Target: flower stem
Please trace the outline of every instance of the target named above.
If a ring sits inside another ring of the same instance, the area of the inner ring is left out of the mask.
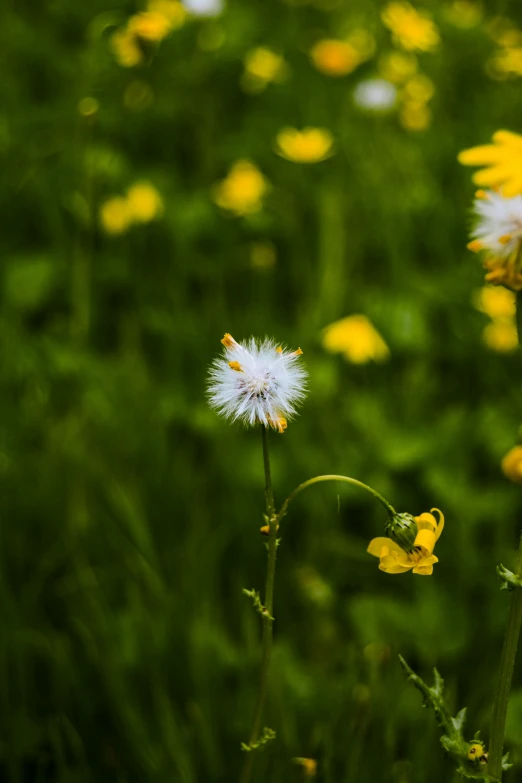
[[[269,530],[267,566],[265,586],[264,606],[266,611],[263,615],[262,656],[258,695],[255,707],[251,730],[248,744],[252,746],[259,739],[264,706],[266,697],[273,636],[273,603],[277,542],[277,532],[278,522],[275,513],[270,466],[268,438],[268,428],[262,425],[263,454],[265,477],[265,504]],[[240,783],[247,783],[250,781],[256,750],[246,752]]]
[[[320,482],[329,481],[341,481],[356,486],[365,490],[374,496],[386,509],[389,515],[393,517],[396,513],[395,510],[387,500],[376,491],[367,485],[353,478],[340,475],[332,475],[328,474],[315,477],[306,481],[298,486],[289,496],[284,502],[279,513],[277,515],[278,520],[282,518],[286,513],[289,505],[296,496],[302,491],[308,487]]]
[[[522,588],[516,588],[511,592],[506,629],[500,664],[498,687],[493,709],[490,743],[490,749],[489,771],[494,780],[502,781],[502,763],[505,728],[509,697],[518,643],[522,619]],[[516,570],[516,576],[522,576],[522,537],[521,535]]]
[[[505,728],[509,697],[522,619],[522,588],[515,588],[511,593],[510,598],[507,623],[501,656],[498,687],[493,708],[490,743],[489,771],[494,780],[502,781],[502,762]],[[519,344],[522,348],[522,294],[517,292],[516,303],[516,322]],[[522,537],[521,535],[516,568],[516,576],[520,577],[522,573]]]

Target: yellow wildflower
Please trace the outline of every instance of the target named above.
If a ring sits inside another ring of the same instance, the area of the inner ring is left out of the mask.
[[[522,483],[522,445],[517,445],[510,450],[503,458],[501,462],[501,468],[506,477],[516,483]]]
[[[402,106],[399,115],[399,119],[402,126],[408,130],[415,131],[421,131],[426,129],[429,125],[431,121],[431,109],[422,101],[407,100]]]
[[[111,46],[117,61],[122,67],[133,67],[139,64],[143,61],[143,53],[135,36],[126,28],[122,28],[115,31],[110,40]]]
[[[155,187],[147,181],[134,183],[127,191],[127,206],[132,219],[136,222],[143,223],[149,222],[163,213],[163,202],[161,196]]]
[[[155,13],[164,17],[169,23],[170,30],[176,29],[182,26],[187,19],[188,13],[184,5],[177,0],[149,0],[147,8],[150,13]]]
[[[316,43],[313,47],[310,53],[312,61],[316,68],[326,75],[335,77],[342,76],[352,72],[364,59],[355,46],[346,41],[331,39],[323,39]]]
[[[445,16],[447,20],[455,26],[464,29],[469,29],[474,27],[479,24],[483,16],[483,9],[480,3],[469,0],[455,0],[449,5],[445,7]]]
[[[152,11],[144,11],[133,16],[129,19],[127,27],[129,33],[147,41],[156,42],[163,40],[168,35],[171,30],[171,26],[169,20],[162,14]]]
[[[284,58],[280,55],[264,47],[259,47],[247,53],[244,60],[245,70],[243,77],[243,87],[248,91],[259,92],[265,88],[267,84],[271,82],[280,83],[285,80],[287,73],[287,67]]]
[[[256,166],[248,160],[239,160],[234,165],[226,178],[217,185],[214,190],[214,201],[219,206],[240,215],[252,214],[260,211],[262,207],[262,200],[268,189],[268,182]]]
[[[518,76],[522,75],[522,46],[507,48],[496,53],[488,62],[488,72],[490,76],[501,79],[506,78],[510,75]]]
[[[404,86],[404,93],[409,99],[420,102],[426,102],[430,101],[434,94],[435,88],[431,79],[423,74],[416,74],[406,82]]]
[[[354,28],[349,34],[346,39],[347,42],[353,46],[360,56],[361,60],[367,60],[374,55],[376,48],[376,42],[374,36],[367,30],[363,28]]]
[[[333,154],[333,138],[328,129],[309,127],[300,131],[291,127],[285,127],[278,134],[276,138],[276,152],[281,156],[293,162],[308,163],[316,163],[324,160]]]
[[[366,316],[362,315],[352,315],[335,322],[324,329],[322,341],[325,348],[331,352],[342,353],[347,360],[356,364],[362,364],[372,361],[383,361],[389,357],[389,349],[381,336]]]
[[[298,757],[293,759],[294,762],[302,767],[306,778],[314,777],[317,772],[317,763],[314,759]]]
[[[473,303],[476,309],[486,314],[493,319],[512,319],[515,315],[515,296],[513,292],[502,287],[485,286],[475,292],[473,298]]]
[[[506,353],[515,350],[518,346],[518,337],[516,325],[513,321],[496,320],[489,324],[484,328],[482,337],[485,344],[492,350],[502,353]]]
[[[485,167],[473,175],[473,182],[482,187],[502,187],[502,195],[508,198],[522,194],[522,136],[506,130],[499,130],[493,135],[492,144],[478,146],[462,151],[458,157],[459,162],[464,165]]]
[[[413,573],[421,575],[431,575],[433,571],[433,564],[439,561],[433,553],[435,545],[442,532],[444,525],[444,517],[441,511],[435,508],[429,513],[422,513],[419,517],[414,517],[418,530],[414,543],[413,551],[409,552],[404,551],[395,541],[386,537],[377,537],[370,542],[367,550],[370,554],[379,558],[379,569],[387,573],[394,574],[403,573],[413,568]],[[438,523],[433,514],[435,510],[439,516]]]
[[[418,12],[410,3],[398,1],[387,4],[381,14],[384,25],[390,29],[395,43],[408,51],[418,50],[425,51],[431,51],[436,48],[440,40],[437,28],[429,16],[425,13]]]
[[[393,51],[381,56],[379,63],[380,73],[383,78],[394,83],[399,84],[413,76],[417,69],[417,57],[413,54],[408,54],[397,51]]]
[[[129,211],[127,200],[119,196],[108,198],[101,206],[99,215],[101,224],[106,233],[113,235],[118,235],[124,233],[133,221]]]

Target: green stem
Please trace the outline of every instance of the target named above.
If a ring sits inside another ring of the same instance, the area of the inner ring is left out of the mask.
[[[502,763],[505,728],[509,697],[522,619],[522,588],[515,588],[511,593],[510,598],[507,623],[501,656],[498,687],[493,708],[490,744],[489,770],[492,777],[498,781],[502,781]],[[518,292],[516,298],[516,322],[519,344],[522,348],[522,293]],[[522,574],[522,536],[521,536],[518,553],[516,573],[519,578]]]
[[[276,559],[278,519],[275,514],[269,455],[268,436],[268,428],[262,425],[262,435],[265,478],[265,501],[269,530],[267,566],[265,588],[264,605],[266,612],[263,617],[262,656],[261,669],[258,694],[253,717],[251,730],[248,744],[252,745],[259,739],[264,706],[266,697],[273,636],[273,602]],[[250,779],[254,762],[255,750],[245,752],[245,758],[240,783],[248,783]]]
[[[376,491],[367,485],[353,478],[340,475],[332,475],[328,474],[315,477],[304,482],[295,489],[284,502],[279,513],[277,515],[278,520],[282,518],[287,512],[288,506],[299,493],[308,487],[320,482],[329,481],[338,481],[345,482],[363,489],[368,492],[378,500],[386,509],[389,515],[393,517],[396,513],[395,510],[387,500]]]
[[[507,623],[500,664],[498,687],[493,709],[491,734],[490,739],[490,749],[489,772],[495,780],[502,781],[502,763],[505,727],[510,692],[522,619],[522,588],[516,588],[511,592]],[[522,576],[522,537],[521,535],[516,571],[517,576]]]

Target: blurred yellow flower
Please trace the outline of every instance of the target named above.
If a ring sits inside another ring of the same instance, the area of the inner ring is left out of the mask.
[[[384,25],[390,29],[395,43],[405,49],[411,51],[415,50],[432,51],[438,46],[440,39],[437,28],[429,16],[425,13],[418,12],[410,3],[398,1],[387,4],[381,14]]]
[[[331,324],[323,330],[322,344],[325,349],[331,352],[340,353],[349,361],[356,364],[362,364],[372,361],[385,361],[389,356],[389,349],[381,336],[366,316],[362,315],[351,315]]]
[[[513,351],[518,347],[518,338],[516,326],[514,322],[500,320],[496,320],[489,324],[484,328],[482,338],[485,344],[491,349],[497,352],[506,353]]]
[[[239,215],[244,215],[259,212],[262,207],[262,200],[268,189],[268,182],[256,166],[248,160],[239,160],[234,165],[225,179],[220,182],[215,188],[213,197],[216,204]]]
[[[244,60],[245,71],[243,77],[243,85],[247,91],[258,92],[264,89],[268,83],[273,82],[280,83],[284,81],[287,75],[287,67],[284,58],[280,55],[264,47],[259,47],[247,53]]]
[[[149,0],[147,7],[147,10],[152,13],[156,13],[164,17],[168,21],[171,31],[180,27],[186,22],[188,14],[187,10],[183,4],[177,0]]]
[[[381,56],[379,63],[379,68],[381,76],[387,80],[397,84],[401,83],[412,76],[417,71],[417,57],[413,54],[408,54],[397,51],[393,51]]]
[[[314,777],[317,772],[317,762],[313,759],[309,758],[297,757],[293,759],[294,762],[302,767],[306,778]]]
[[[473,181],[480,186],[502,188],[502,196],[509,198],[522,194],[522,136],[506,130],[499,130],[493,136],[493,143],[488,145],[482,145],[462,151],[458,157],[459,162],[464,165],[485,167],[473,175]]]
[[[363,28],[354,28],[346,38],[346,41],[353,46],[360,56],[361,60],[367,60],[374,55],[376,48],[376,42],[374,36],[367,30]]]
[[[522,75],[522,47],[518,46],[501,50],[491,57],[488,63],[488,74],[496,78],[505,78],[511,75],[519,76]]]
[[[132,220],[136,222],[143,223],[149,222],[158,217],[163,213],[163,201],[160,194],[152,184],[145,181],[134,183],[127,191],[127,207]]]
[[[513,21],[506,17],[498,16],[488,21],[485,28],[492,40],[500,46],[505,47],[514,47],[522,45],[522,31],[519,30]]]
[[[501,468],[506,477],[516,483],[522,483],[522,446],[518,445],[510,450],[503,458],[501,462]]]
[[[433,96],[435,91],[435,87],[431,79],[423,74],[416,74],[406,82],[403,88],[404,93],[407,98],[420,102],[428,102]]]
[[[486,314],[493,319],[512,319],[515,315],[515,304],[516,298],[513,292],[503,287],[485,286],[475,292],[473,298],[473,303],[476,309]]]
[[[431,512],[437,511],[439,518],[438,523],[432,513],[422,513],[419,517],[414,517],[418,529],[412,552],[405,552],[395,541],[387,537],[374,538],[370,543],[367,550],[370,554],[379,558],[379,569],[390,574],[404,573],[413,568],[413,573],[421,575],[431,575],[433,571],[433,566],[439,559],[433,555],[434,547],[442,532],[444,525],[444,517],[441,511],[434,508]]]
[[[403,127],[412,131],[421,131],[426,129],[429,125],[432,117],[431,110],[424,101],[408,100],[402,104],[399,114],[399,120]]]
[[[163,40],[167,36],[171,30],[171,26],[168,19],[163,15],[157,12],[149,11],[144,11],[133,16],[129,19],[127,27],[129,33],[147,41],[155,42]]]
[[[132,221],[131,215],[129,211],[127,200],[119,195],[108,199],[101,205],[99,215],[101,224],[106,233],[113,235],[118,235],[124,233],[129,227]]]
[[[133,67],[139,64],[143,61],[143,53],[135,36],[125,27],[114,32],[110,40],[111,47],[118,63],[124,67]]]
[[[364,59],[356,48],[350,42],[333,39],[323,39],[316,43],[313,47],[310,54],[314,66],[323,73],[327,75],[336,77],[345,75],[352,72]]]
[[[481,3],[468,0],[455,0],[445,7],[445,16],[447,20],[455,26],[464,29],[469,29],[474,27],[479,24],[483,17],[483,9]]]
[[[276,152],[281,156],[293,162],[308,163],[314,163],[322,161],[333,155],[333,138],[328,129],[309,127],[300,131],[291,127],[285,127],[276,136]]]

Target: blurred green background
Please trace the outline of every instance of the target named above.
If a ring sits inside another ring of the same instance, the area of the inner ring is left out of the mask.
[[[440,747],[436,722],[399,670],[398,651],[428,680],[433,665],[441,669],[454,710],[469,705],[469,736],[480,727],[486,740],[507,606],[494,570],[498,561],[512,566],[522,512],[521,490],[501,475],[500,460],[516,442],[521,415],[522,366],[517,352],[482,341],[489,318],[473,306],[474,292],[482,286],[481,265],[466,249],[473,189],[469,173],[455,162],[460,149],[488,141],[495,130],[521,128],[522,12],[519,2],[428,2],[415,4],[436,26],[420,49],[385,25],[378,0],[229,0],[225,5],[199,0],[188,15],[175,3],[144,6],[109,0],[5,0],[0,13],[1,298],[0,321],[0,780],[143,783],[236,781],[253,710],[260,658],[260,622],[240,588],[261,588],[264,578],[262,454],[259,433],[219,419],[205,400],[206,371],[226,330],[238,340],[265,335],[302,349],[310,378],[308,399],[284,435],[270,434],[277,503],[305,478],[328,472],[356,476],[387,496],[397,509],[417,514],[438,506],[447,517],[433,577],[383,575],[366,551],[369,539],[382,533],[384,513],[371,499],[341,485],[320,485],[299,496],[284,521],[276,581],[274,654],[265,722],[278,736],[259,757],[256,780],[304,781],[306,771],[294,757],[314,759],[319,782],[433,783],[454,778]],[[355,363],[324,349],[323,328],[351,314],[365,314],[390,348],[387,360]],[[282,158],[278,135],[283,127],[326,129],[333,141],[328,159],[306,163]],[[518,666],[508,726],[511,757],[522,764],[522,677]],[[360,81],[386,77],[393,106],[364,107],[353,94]],[[244,182],[233,167],[248,160]]]

